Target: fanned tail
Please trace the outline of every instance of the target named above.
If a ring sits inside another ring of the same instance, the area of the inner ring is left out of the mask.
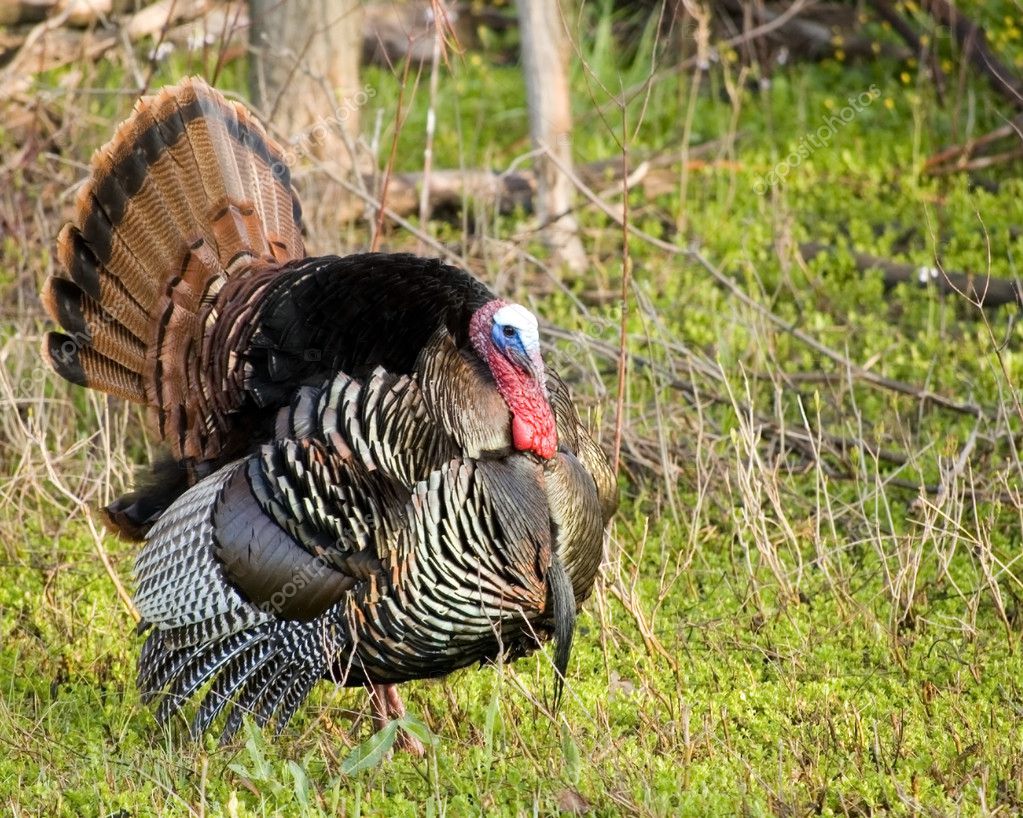
[[[64,272],[47,280],[41,297],[46,310],[64,330],[46,335],[42,354],[56,372],[69,381],[145,405],[152,426],[176,463],[214,462],[230,445],[230,417],[245,401],[244,389],[232,388],[232,358],[222,327],[216,344],[210,342],[222,307],[216,296],[229,281],[273,273],[282,263],[304,257],[300,206],[281,150],[244,106],[230,101],[195,77],[138,102],[131,117],[119,127],[113,139],[93,155],[90,176],[78,194],[76,217],[59,233],[57,253]],[[155,509],[123,505],[111,512],[115,525],[132,535],[146,528]],[[244,330],[235,306],[229,320]]]
[[[55,371],[67,380],[150,406],[158,429],[176,455],[196,457],[209,451],[196,428],[183,435],[180,426],[199,426],[183,402],[201,386],[199,364],[203,337],[216,318],[214,296],[227,281],[250,270],[302,257],[301,212],[282,153],[244,106],[230,101],[194,77],[138,102],[131,117],[119,127],[113,139],[93,156],[90,176],[78,195],[76,217],[58,237],[58,257],[65,273],[49,278],[42,293],[43,306],[65,331],[48,334],[42,352]]]

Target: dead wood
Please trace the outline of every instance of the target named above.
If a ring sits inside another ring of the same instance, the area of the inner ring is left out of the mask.
[[[117,28],[125,30],[130,41],[134,43],[151,36],[170,46],[192,50],[216,44],[229,50],[232,56],[243,56],[249,25],[248,9],[245,0],[162,0],[140,5],[128,0],[0,0],[0,24],[5,30],[0,33],[0,66],[8,63],[31,36],[31,26],[43,23],[50,30],[63,32],[51,35],[45,42],[33,42],[29,51],[41,51],[51,39],[59,45],[72,47],[92,29],[97,42],[106,43],[107,50],[118,44]],[[431,4],[423,0],[405,3],[387,2],[366,3],[362,28],[362,53],[364,61],[389,66],[407,58],[417,62],[429,61],[433,28]],[[448,13],[459,43],[469,48],[477,43],[476,29],[481,25],[499,29],[515,25],[514,16],[454,3]],[[51,55],[41,60],[45,70],[67,64],[59,58],[60,48],[50,48]]]
[[[537,187],[536,173],[529,168],[507,172],[471,168],[432,170],[429,182],[429,211],[436,212],[461,211],[466,201],[476,201],[505,214],[521,208],[528,212],[533,212]],[[673,191],[678,184],[678,153],[670,152],[648,157],[639,154],[633,160],[635,167],[631,169],[629,187],[640,185],[648,198]],[[423,179],[423,173],[392,174],[388,185],[387,208],[391,213],[405,217],[418,212]],[[578,175],[587,185],[620,193],[623,171],[622,157],[616,157],[584,164],[576,168]],[[688,168],[698,170],[712,164],[701,158],[718,150],[721,144],[716,140],[695,146],[689,150]],[[344,221],[358,221],[377,211],[370,203],[352,203],[342,208],[340,218]],[[368,189],[374,189],[374,181],[368,177],[363,181]]]
[[[932,265],[915,265],[893,261],[864,253],[854,252],[853,259],[859,271],[880,270],[883,274],[885,286],[892,287],[901,284],[911,284],[923,288],[935,287],[940,293],[961,296],[982,307],[992,307],[1010,304],[1023,305],[1023,286],[1020,281],[994,277],[986,274],[955,272],[945,270],[936,262]],[[800,244],[800,251],[805,259],[810,260],[822,254],[832,252],[832,248],[817,242]]]
[[[946,175],[958,172],[979,170],[1020,158],[1023,154],[1023,114],[1019,114],[1007,123],[985,134],[968,140],[961,144],[947,147],[929,157],[924,164],[923,172],[933,175]]]
[[[106,28],[97,26],[81,30],[69,26],[72,12],[82,10],[69,4],[60,12],[46,19],[23,34],[18,42],[9,42],[0,56],[4,66],[0,76],[0,103],[27,89],[32,74],[52,70],[80,60],[95,61],[122,42],[116,27]],[[215,0],[157,0],[159,1],[123,19],[119,25],[131,42],[158,35],[173,26],[201,19],[219,5]]]

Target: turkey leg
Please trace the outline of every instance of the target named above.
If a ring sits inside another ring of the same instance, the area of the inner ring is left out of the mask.
[[[381,730],[390,720],[403,717],[406,713],[405,707],[402,701],[396,684],[375,684],[367,686],[369,690],[375,731]],[[396,745],[399,749],[408,752],[418,758],[422,758],[425,754],[425,747],[417,737],[399,728],[396,738]]]

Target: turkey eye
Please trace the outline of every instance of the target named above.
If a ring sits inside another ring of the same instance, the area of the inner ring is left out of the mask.
[[[502,330],[504,337],[509,338],[509,339],[515,336],[515,329],[509,325],[505,325]]]

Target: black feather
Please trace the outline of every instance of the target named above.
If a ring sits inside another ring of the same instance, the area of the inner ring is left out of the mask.
[[[55,332],[48,332],[44,337],[43,356],[58,375],[76,385],[87,386],[88,380],[79,358],[79,352],[87,339],[76,339],[66,334]]]
[[[554,664],[556,673],[555,684],[555,708],[559,707],[571,652],[576,618],[576,603],[570,579],[558,556],[554,555],[547,576],[548,599],[554,624]]]
[[[128,539],[141,540],[164,511],[186,490],[193,480],[192,471],[185,465],[168,456],[162,456],[156,460],[148,470],[139,477],[133,490],[115,500],[104,509],[109,526]]]

